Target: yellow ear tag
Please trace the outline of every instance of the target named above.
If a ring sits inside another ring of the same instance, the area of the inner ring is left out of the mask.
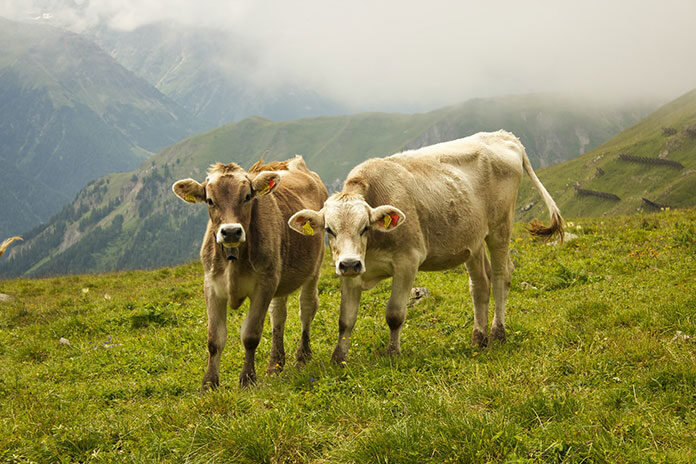
[[[387,228],[389,227],[392,221],[392,219],[389,215],[385,215],[384,218],[384,227]]]
[[[195,196],[191,194],[188,194],[184,196],[185,201],[186,201],[190,203],[196,203],[196,198]]]
[[[314,231],[310,223],[310,221],[307,221],[303,226],[302,230],[305,235],[313,236],[314,235]]]

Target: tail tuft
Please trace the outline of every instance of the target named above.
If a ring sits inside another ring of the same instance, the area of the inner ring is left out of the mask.
[[[552,216],[552,221],[550,225],[546,226],[538,220],[534,220],[528,224],[527,229],[530,234],[537,237],[543,237],[549,240],[557,236],[560,244],[562,244],[564,240],[564,228],[563,221],[560,214],[554,213]]]
[[[529,224],[527,228],[528,232],[534,236],[543,237],[550,239],[558,235],[558,242],[563,244],[564,238],[564,229],[563,220],[561,216],[560,211],[553,199],[538,178],[532,167],[526,152],[522,146],[522,159],[523,167],[535,187],[542,197],[551,217],[551,225],[545,227],[541,222],[536,219]]]

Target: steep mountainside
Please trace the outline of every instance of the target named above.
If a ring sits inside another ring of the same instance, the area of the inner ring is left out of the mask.
[[[586,154],[570,161],[541,170],[538,175],[558,204],[565,217],[629,214],[642,210],[649,211],[663,207],[682,208],[696,205],[696,89],[660,108],[648,117]],[[522,219],[528,219],[534,216],[546,218],[543,204],[529,182],[524,181],[518,199],[518,216]]]
[[[145,25],[132,31],[120,31],[101,26],[90,31],[90,35],[121,64],[145,79],[165,94],[208,123],[210,128],[255,115],[260,115],[273,120],[287,120],[345,112],[342,106],[310,89],[301,88],[293,84],[275,82],[275,76],[259,76],[255,61],[259,58],[250,52],[251,47],[243,47],[232,33],[207,29],[200,29],[165,23]]]
[[[17,234],[46,220],[72,198],[89,181],[110,172],[132,170],[153,153],[202,129],[202,123],[146,82],[121,66],[93,43],[80,36],[48,26],[14,22],[0,18],[0,166],[0,184],[5,187],[7,201],[0,202],[0,235]]]
[[[353,166],[370,157],[387,155],[409,148],[465,136],[480,130],[496,130],[502,127],[517,133],[525,144],[535,165],[571,158],[639,120],[647,112],[645,105],[598,109],[568,99],[538,95],[534,96],[477,100],[425,114],[407,115],[371,113],[337,117],[324,117],[287,122],[274,122],[259,118],[250,118],[185,140],[164,150],[134,172],[113,174],[92,183],[45,228],[38,228],[27,235],[21,247],[16,246],[0,268],[0,275],[36,275],[172,265],[194,259],[197,255],[207,216],[204,205],[186,205],[171,193],[171,184],[184,176],[204,180],[208,165],[217,161],[234,161],[247,168],[265,152],[266,160],[284,159],[298,153],[303,155],[309,167],[319,173],[330,190],[340,189],[342,179]]]

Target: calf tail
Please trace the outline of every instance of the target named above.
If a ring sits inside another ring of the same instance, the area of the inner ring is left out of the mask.
[[[523,167],[535,187],[542,197],[549,211],[551,222],[550,226],[546,226],[536,219],[527,225],[527,230],[534,236],[545,237],[549,239],[557,236],[560,243],[564,241],[564,223],[559,209],[553,199],[538,178],[533,169],[526,153],[523,150]]]

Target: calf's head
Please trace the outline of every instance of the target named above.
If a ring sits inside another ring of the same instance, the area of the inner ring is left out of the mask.
[[[211,166],[206,179],[202,184],[190,178],[177,181],[173,184],[172,189],[177,196],[188,203],[206,202],[213,232],[216,241],[226,252],[228,259],[236,258],[236,248],[246,241],[251,219],[252,205],[255,199],[274,190],[280,180],[280,173],[273,171],[265,171],[254,173],[249,173],[234,163],[226,164],[218,163]]]
[[[295,213],[288,221],[290,227],[297,232],[307,235],[327,232],[337,275],[349,277],[360,275],[366,271],[365,260],[369,231],[374,230],[382,232],[390,232],[402,225],[405,220],[405,214],[395,207],[390,205],[384,205],[373,208],[368,205],[361,195],[340,193],[331,196],[325,203],[322,209],[318,211],[306,209]]]

